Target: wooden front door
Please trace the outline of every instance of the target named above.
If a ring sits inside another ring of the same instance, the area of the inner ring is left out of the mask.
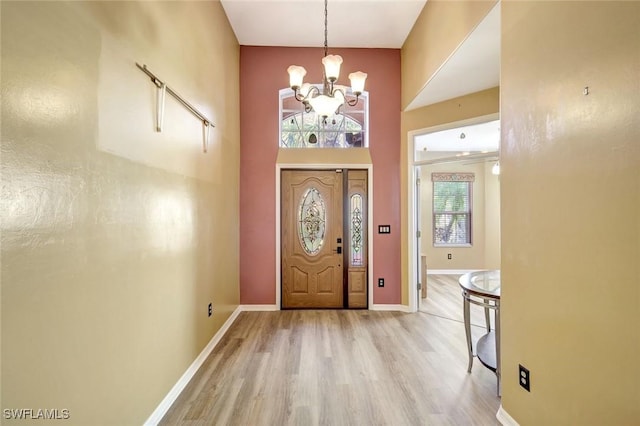
[[[343,269],[343,175],[341,171],[332,170],[328,171],[283,170],[281,185],[281,213],[282,217],[281,230],[282,260],[282,308],[342,308],[344,304]]]

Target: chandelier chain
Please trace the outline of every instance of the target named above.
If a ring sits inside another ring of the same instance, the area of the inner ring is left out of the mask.
[[[340,69],[343,60],[340,55],[329,55],[328,48],[328,0],[324,0],[324,47],[322,88],[302,82],[307,72],[303,66],[291,65],[287,70],[290,77],[290,88],[294,91],[295,99],[303,103],[305,112],[317,111],[325,120],[328,116],[340,113],[343,105],[355,106],[358,102],[359,96],[363,93],[364,85],[367,74],[359,71],[349,74],[353,94],[356,99],[346,99],[347,94],[345,86],[333,86],[338,80]]]
[[[326,57],[328,54],[328,10],[327,6],[328,0],[325,0],[324,3],[324,56]]]
[[[324,3],[324,57],[328,56],[328,9],[327,5],[329,0],[325,0]],[[323,94],[327,95],[331,95],[332,91],[329,85],[328,79],[326,77],[326,73],[323,67]]]

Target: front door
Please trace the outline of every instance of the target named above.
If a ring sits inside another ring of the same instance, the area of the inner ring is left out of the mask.
[[[344,307],[343,266],[343,172],[334,170],[315,171],[301,170],[282,170],[282,189],[281,204],[282,221],[281,232],[282,256],[282,308],[340,308]]]

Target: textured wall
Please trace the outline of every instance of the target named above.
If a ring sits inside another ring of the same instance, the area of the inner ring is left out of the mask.
[[[239,48],[219,2],[2,2],[2,367],[2,408],[68,409],[73,425],[138,425],[143,423],[238,304],[239,178]],[[201,124],[168,96],[164,133],[154,133],[155,92],[151,81],[135,67],[134,61],[144,62],[216,123],[209,155],[202,154]],[[208,302],[214,303],[214,317],[207,318]]]
[[[521,425],[640,425],[640,261],[640,48],[640,2],[540,2],[502,2],[501,126],[502,328],[503,407]],[[518,363],[529,368],[531,376],[530,394],[518,386]],[[582,94],[586,85],[591,93]]]
[[[279,141],[278,126],[279,90],[288,87],[287,67],[292,64],[302,65],[309,71],[305,81],[321,82],[323,50],[316,48],[278,48],[241,46],[241,106],[242,128],[241,176],[241,304],[275,304],[275,221],[280,219],[275,217],[275,169]],[[348,73],[360,70],[369,73],[365,88],[369,93],[370,116],[369,145],[373,168],[374,202],[373,219],[375,230],[378,224],[391,224],[392,235],[373,234],[375,275],[385,278],[385,288],[374,288],[374,303],[389,304],[400,303],[400,139],[400,51],[391,49],[331,49],[331,53],[341,54],[344,58],[339,83],[348,85]],[[315,150],[309,150],[312,157]]]

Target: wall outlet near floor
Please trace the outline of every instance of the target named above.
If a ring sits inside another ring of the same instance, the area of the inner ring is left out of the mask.
[[[213,311],[212,304],[213,303],[209,303],[208,308],[208,317],[211,317]]]
[[[384,278],[379,278],[378,281],[378,287],[384,287]]]
[[[521,365],[519,365],[519,382],[522,387],[529,392],[530,392],[530,374],[529,370]]]
[[[452,255],[453,254],[449,253],[447,255],[448,260],[451,260],[452,259]]]

